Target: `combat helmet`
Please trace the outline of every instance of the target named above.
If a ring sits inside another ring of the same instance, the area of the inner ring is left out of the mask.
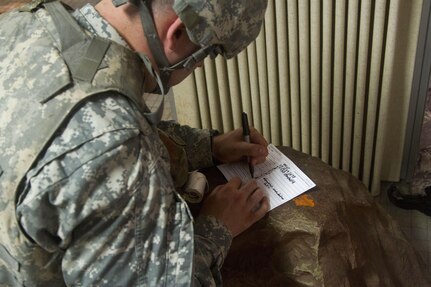
[[[208,56],[215,57],[219,54],[228,59],[233,57],[239,53],[255,39],[259,33],[263,22],[268,0],[175,0],[172,7],[185,26],[190,40],[202,48],[174,65],[169,64],[165,55],[153,21],[151,10],[151,0],[113,0],[113,4],[116,6],[129,2],[138,7],[140,11],[143,28],[153,56],[158,66],[163,90],[169,89],[168,83],[172,72],[178,69],[191,68]]]

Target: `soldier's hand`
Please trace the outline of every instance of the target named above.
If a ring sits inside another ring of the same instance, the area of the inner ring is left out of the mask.
[[[242,127],[224,134],[218,135],[213,137],[212,148],[214,157],[221,162],[226,163],[242,160],[246,157],[249,157],[252,165],[255,165],[264,162],[268,153],[267,148],[268,144],[264,137],[254,128],[250,127],[250,143],[245,142],[243,136]]]
[[[238,178],[233,178],[226,184],[217,186],[204,201],[200,214],[213,216],[225,224],[234,238],[264,216],[269,209],[269,202],[262,189],[258,187],[257,183],[253,180],[242,186],[241,180]]]

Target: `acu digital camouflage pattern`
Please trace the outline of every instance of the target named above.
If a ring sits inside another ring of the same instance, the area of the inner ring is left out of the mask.
[[[179,17],[185,25],[190,39],[197,44],[203,47],[215,45],[219,45],[222,49],[223,56],[227,58],[232,58],[248,46],[251,42],[255,40],[260,31],[263,22],[268,0],[237,0],[233,1],[219,0],[176,0],[173,7]]]
[[[72,81],[68,67],[60,55],[59,34],[51,18],[43,8],[34,13],[16,12],[0,15],[0,151],[0,165],[2,169],[0,180],[0,283],[9,286],[160,286],[216,285],[221,282],[219,270],[229,248],[231,237],[225,227],[213,218],[197,218],[194,235],[191,216],[185,203],[175,192],[169,172],[169,157],[153,126],[149,126],[139,106],[143,77],[141,63],[137,56],[119,45],[111,44],[92,82]],[[207,146],[191,148],[198,153],[209,154]],[[194,134],[203,139],[202,131],[188,134],[192,142]],[[79,46],[76,55],[87,44],[87,40]],[[70,113],[71,117],[61,125],[62,120]],[[78,103],[79,107],[71,113],[70,109]],[[128,100],[118,94],[128,95]],[[53,132],[53,138],[45,138]],[[200,166],[194,161],[191,166]],[[24,184],[17,190],[20,181]],[[37,156],[37,162],[31,162]]]

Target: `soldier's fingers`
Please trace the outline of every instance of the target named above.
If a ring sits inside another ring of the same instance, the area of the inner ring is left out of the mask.
[[[254,211],[254,217],[255,221],[256,221],[262,218],[269,210],[270,204],[269,206],[269,201],[267,197],[263,197],[261,201],[258,203],[253,211]]]
[[[260,134],[258,130],[253,127],[251,127],[250,130],[250,138],[253,143],[261,145],[264,147],[267,147],[268,145],[268,143],[264,137]]]
[[[248,200],[248,198],[258,187],[256,180],[252,180],[248,182],[243,186],[242,186],[240,190],[241,192],[244,196],[245,200]]]
[[[257,187],[251,194],[248,198],[247,201],[247,205],[249,206],[250,210],[260,203],[265,196],[266,196],[264,192],[261,188]]]
[[[230,179],[226,185],[230,186],[236,189],[239,189],[241,186],[242,182],[240,178],[238,177],[234,177]]]

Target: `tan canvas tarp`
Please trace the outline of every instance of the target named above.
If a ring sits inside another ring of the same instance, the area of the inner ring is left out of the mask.
[[[295,199],[270,211],[267,216],[244,233],[234,239],[232,246],[223,268],[224,286],[392,286],[431,286],[426,277],[426,268],[422,260],[409,243],[397,224],[378,203],[377,205],[363,184],[347,173],[332,168],[318,159],[286,148],[279,148],[291,159],[316,183],[316,187]],[[218,169],[213,168],[204,171],[207,175],[211,185],[219,184],[225,181]]]

